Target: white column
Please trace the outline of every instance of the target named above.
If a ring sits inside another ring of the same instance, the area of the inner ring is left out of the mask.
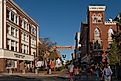
[[[14,38],[16,35],[16,29],[14,27]]]
[[[4,49],[7,49],[6,44],[6,40],[7,42],[6,37],[7,39],[6,34],[6,0],[4,0],[4,32],[3,30],[4,36]]]
[[[19,43],[17,43],[17,52],[19,52]]]
[[[16,51],[16,42],[14,42],[14,51]]]
[[[9,34],[11,35],[11,27],[10,25],[10,30]]]
[[[0,0],[0,48],[2,48],[2,33],[4,33],[2,30],[2,13],[3,15],[2,8],[2,1],[4,0]]]
[[[17,16],[17,25],[19,25],[19,16]]]
[[[24,45],[22,45],[22,53],[24,53],[24,49],[23,51],[24,48]]]
[[[23,33],[21,33],[21,40],[23,40]]]
[[[17,38],[19,38],[19,30],[17,28]]]
[[[24,28],[24,21],[22,19],[22,28]]]
[[[9,40],[9,50],[11,50],[11,40]]]
[[[16,15],[14,13],[14,23],[16,23]]]
[[[29,44],[27,48],[28,52],[27,54],[29,54]]]
[[[11,20],[11,10],[9,13],[9,20]]]

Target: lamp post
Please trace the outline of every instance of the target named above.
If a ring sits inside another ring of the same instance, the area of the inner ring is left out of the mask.
[[[65,65],[65,61],[66,55],[62,55],[64,62],[63,64]]]

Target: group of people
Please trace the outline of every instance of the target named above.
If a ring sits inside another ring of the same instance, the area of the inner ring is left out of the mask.
[[[88,77],[90,80],[93,76],[93,80],[95,77],[95,80],[100,81],[111,81],[111,77],[113,72],[112,71],[109,65],[106,64],[102,67],[101,67],[98,65],[90,65],[86,71],[85,71],[88,76]],[[70,81],[78,81],[79,79],[80,76],[81,78],[80,72],[83,72],[81,71],[80,71],[79,67],[77,65],[73,65],[73,64],[72,62],[69,66],[69,67]]]
[[[74,81],[78,81],[79,77],[80,70],[78,66],[79,65],[73,65],[73,63],[71,63],[68,68],[69,68],[70,80],[71,81],[73,81],[73,74],[74,76]]]
[[[111,81],[111,77],[113,72],[112,71],[109,65],[107,64],[106,64],[102,67],[101,67],[98,65],[94,66],[96,65],[91,65],[88,69],[88,74],[89,78],[93,78],[91,77],[95,76],[95,79],[99,81]]]

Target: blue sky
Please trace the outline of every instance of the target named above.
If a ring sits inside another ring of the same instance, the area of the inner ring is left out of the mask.
[[[74,39],[75,33],[80,31],[80,23],[82,22],[86,22],[87,14],[86,16],[87,10],[87,8],[89,4],[102,4],[107,6],[106,13],[105,11],[106,21],[109,18],[114,18],[120,11],[121,13],[121,0],[14,0],[26,13],[30,16],[39,24],[40,34],[41,37],[44,38],[49,37],[51,41],[56,42],[57,42],[57,45],[61,45],[64,46],[69,45],[74,46],[75,43]],[[67,56],[66,60],[67,59],[71,59],[71,52],[72,54],[73,50],[60,50],[61,54],[66,54]]]

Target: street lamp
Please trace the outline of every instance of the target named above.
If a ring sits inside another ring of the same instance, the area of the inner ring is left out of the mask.
[[[65,66],[65,61],[66,55],[62,55],[63,59],[64,59],[64,63],[63,63]]]

